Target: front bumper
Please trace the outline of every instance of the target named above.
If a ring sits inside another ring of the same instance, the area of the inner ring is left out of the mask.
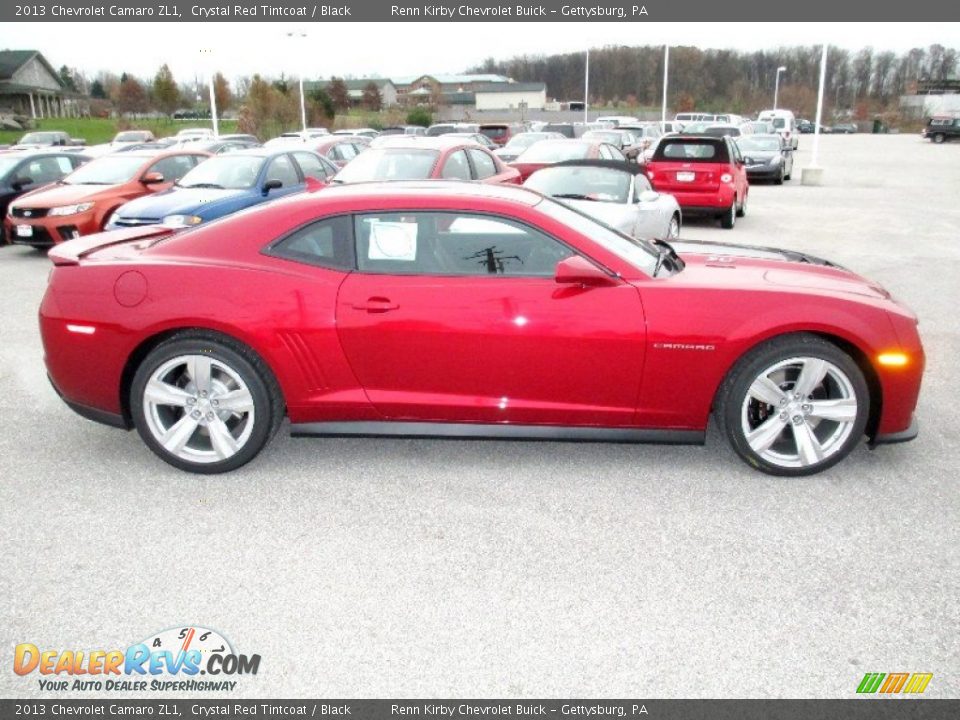
[[[746,169],[747,175],[749,180],[758,179],[775,179],[779,178],[781,171],[781,165],[776,165],[772,166],[768,165],[760,165],[762,166],[748,167]]]
[[[98,230],[93,211],[89,211],[73,215],[46,217],[38,219],[31,219],[7,216],[4,220],[5,237],[8,243],[38,247],[48,247]],[[17,230],[17,226],[30,226],[30,234],[26,236],[20,235]]]
[[[869,446],[871,449],[883,444],[893,444],[907,442],[914,440],[919,434],[918,422],[914,414],[908,428],[903,431],[877,435],[870,441]]]

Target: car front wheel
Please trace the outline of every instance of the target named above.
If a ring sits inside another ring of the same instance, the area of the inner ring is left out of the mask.
[[[945,135],[941,133],[935,133],[932,137],[934,143],[939,144],[945,142]]]
[[[151,450],[171,465],[192,472],[210,474],[236,469],[253,459],[267,443],[279,426],[283,409],[279,391],[269,371],[255,354],[243,346],[218,339],[182,334],[162,343],[149,353],[136,371],[131,388],[131,413],[138,433]]]
[[[783,337],[765,344],[748,354],[731,373],[721,390],[717,416],[734,450],[750,465],[770,474],[785,476],[803,476],[819,472],[842,460],[863,437],[870,409],[869,391],[863,373],[853,359],[835,345],[815,336],[803,334]]]

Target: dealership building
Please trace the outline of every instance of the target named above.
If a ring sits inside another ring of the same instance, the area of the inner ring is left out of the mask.
[[[33,118],[79,116],[83,109],[81,96],[67,88],[54,68],[41,53],[35,50],[0,50],[0,110]]]

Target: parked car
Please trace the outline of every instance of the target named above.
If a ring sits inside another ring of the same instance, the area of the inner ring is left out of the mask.
[[[199,140],[190,144],[190,148],[204,151],[214,155],[224,154],[259,147],[260,143],[247,140],[238,139],[234,140],[221,137],[215,140]]]
[[[797,119],[796,123],[798,132],[802,134],[813,134],[815,131],[815,123],[807,119]]]
[[[240,142],[247,143],[251,147],[257,147],[262,144],[259,138],[251,134],[234,133],[230,134],[222,134],[218,135],[218,139],[223,141]]]
[[[596,118],[596,122],[605,124],[615,128],[623,125],[634,124],[640,121],[635,116],[621,116],[613,115],[611,116],[603,116]]]
[[[548,123],[540,128],[540,132],[553,132],[558,133],[569,139],[574,139],[578,138],[588,129],[581,123]]]
[[[636,137],[636,143],[641,147],[641,153],[645,153],[648,149],[652,147],[663,134],[660,122],[651,122],[649,123],[643,123],[619,126],[617,129],[631,132]]]
[[[555,164],[536,171],[524,182],[524,186],[560,200],[588,216],[595,218],[631,237],[652,241],[656,239],[674,240],[680,234],[682,215],[679,205],[672,196],[654,191],[648,179],[636,164],[610,160],[574,160]]]
[[[662,121],[657,124],[659,127],[662,134],[674,133],[678,133],[682,132],[684,125],[682,122],[676,120],[672,121]]]
[[[627,237],[561,203],[525,189],[443,182],[428,188],[421,183],[344,185],[303,193],[176,234],[161,226],[130,228],[68,242],[50,251],[53,265],[38,316],[46,369],[61,398],[82,416],[120,428],[134,428],[157,457],[186,472],[215,473],[237,469],[259,454],[287,417],[295,435],[408,435],[703,443],[711,412],[723,436],[750,467],[781,476],[810,475],[835,465],[867,437],[873,445],[914,438],[914,417],[925,360],[914,315],[873,282],[822,259],[791,251],[683,241],[655,245]]]
[[[478,131],[487,137],[498,147],[503,147],[507,145],[511,139],[519,134],[523,133],[526,129],[524,125],[519,123],[481,123]]]
[[[155,142],[155,137],[152,131],[146,130],[128,130],[117,133],[112,140],[110,144],[115,147],[119,146]]]
[[[788,110],[778,109],[776,110],[766,110],[761,112],[758,117],[758,121],[767,121],[772,123],[776,132],[784,139],[785,144],[789,144],[794,150],[798,149],[799,137],[799,133],[794,114]]]
[[[519,171],[521,177],[524,181],[534,172],[544,167],[560,162],[571,160],[600,159],[625,161],[626,157],[622,151],[606,142],[581,140],[546,140],[536,143],[519,155],[510,165]]]
[[[565,137],[559,133],[551,132],[524,132],[513,136],[509,142],[501,148],[493,152],[504,162],[510,162],[516,159],[521,153],[532,145],[542,140],[561,140]]]
[[[177,132],[175,137],[177,142],[181,143],[201,140],[214,139],[214,134],[211,128],[183,128]]]
[[[172,227],[191,227],[292,193],[304,191],[308,177],[325,184],[337,173],[337,167],[313,151],[297,147],[284,148],[258,148],[238,151],[218,156],[201,163],[187,173],[170,189],[133,200],[121,206],[108,221],[106,230],[162,223]]]
[[[283,144],[298,143],[312,143],[317,140],[328,137],[332,134],[324,128],[309,128],[305,131],[285,132],[278,136],[265,142],[263,146],[274,146]]]
[[[738,138],[736,143],[742,155],[748,179],[751,183],[757,180],[771,180],[780,186],[785,180],[791,180],[794,160],[792,146],[784,145],[782,138],[776,134],[768,135],[754,135]]]
[[[332,135],[311,144],[310,147],[328,160],[339,169],[346,165],[369,147],[370,141],[367,137],[359,136]]]
[[[63,131],[38,131],[27,133],[15,144],[7,150],[36,149],[34,148],[53,147],[72,146],[76,147],[85,145],[85,140],[72,138],[69,134]]]
[[[675,120],[684,124],[685,126],[690,123],[699,122],[714,123],[718,120],[716,114],[697,112],[686,112],[684,113],[679,113],[675,115]]]
[[[383,128],[380,132],[379,136],[406,135],[421,136],[426,135],[426,128],[419,126],[406,125],[402,126],[391,126]]]
[[[501,161],[487,149],[461,138],[394,136],[391,141],[369,149],[341,170],[335,178],[335,183],[357,183],[355,182],[437,179],[473,180],[493,184],[519,184],[521,180],[519,173]]]
[[[43,247],[102,230],[112,214],[120,205],[142,196],[166,190],[209,155],[200,151],[182,149],[157,152],[129,152],[108,155],[89,161],[54,185],[42,187],[23,195],[11,204],[5,220],[8,235],[15,243]]]
[[[647,173],[654,189],[674,195],[685,215],[704,215],[718,217],[723,228],[732,230],[737,218],[746,214],[749,189],[748,179],[741,154],[733,140],[728,137],[716,138],[680,135],[665,137],[659,142],[652,159],[647,164]]]
[[[26,193],[48,184],[58,181],[89,160],[87,156],[74,153],[68,153],[52,148],[48,150],[12,152],[0,155],[0,217],[5,217],[11,202]],[[9,225],[4,232],[4,241],[13,242],[15,238],[15,230],[13,225]]]
[[[464,132],[471,133],[479,132],[479,125],[474,123],[439,123],[430,126],[426,131],[426,135],[430,137],[434,137],[452,133]]]
[[[743,130],[740,126],[725,124],[712,124],[703,129],[699,134],[714,137],[728,137],[737,138],[748,133]]]
[[[380,132],[372,128],[357,128],[355,129],[343,129],[334,131],[333,135],[344,135],[354,137],[360,136],[371,140],[379,136]]]
[[[859,131],[857,125],[853,123],[841,123],[833,126],[831,130],[832,134],[855,134]]]
[[[714,125],[714,121],[692,121],[685,124],[682,129],[681,134],[688,135],[701,135],[705,133],[707,129]]]
[[[636,161],[645,148],[644,144],[634,131],[625,129],[616,128],[607,130],[589,130],[581,136],[580,141],[595,141],[609,144],[620,150],[628,160]]]
[[[935,116],[928,119],[926,126],[922,133],[922,137],[929,139],[933,142],[939,144],[945,141],[960,138],[960,116]]]
[[[499,146],[486,135],[480,132],[474,133],[466,133],[457,132],[447,134],[448,137],[454,137],[459,138],[473,142],[494,152]]]

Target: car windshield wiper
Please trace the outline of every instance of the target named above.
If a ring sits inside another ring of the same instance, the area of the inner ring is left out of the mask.
[[[202,188],[223,189],[223,186],[215,183],[194,183],[196,184],[184,185],[179,185],[179,187],[186,188]]]
[[[593,201],[597,201],[597,199],[584,194],[570,193],[562,193],[553,195],[554,198],[569,199],[584,200]]]

